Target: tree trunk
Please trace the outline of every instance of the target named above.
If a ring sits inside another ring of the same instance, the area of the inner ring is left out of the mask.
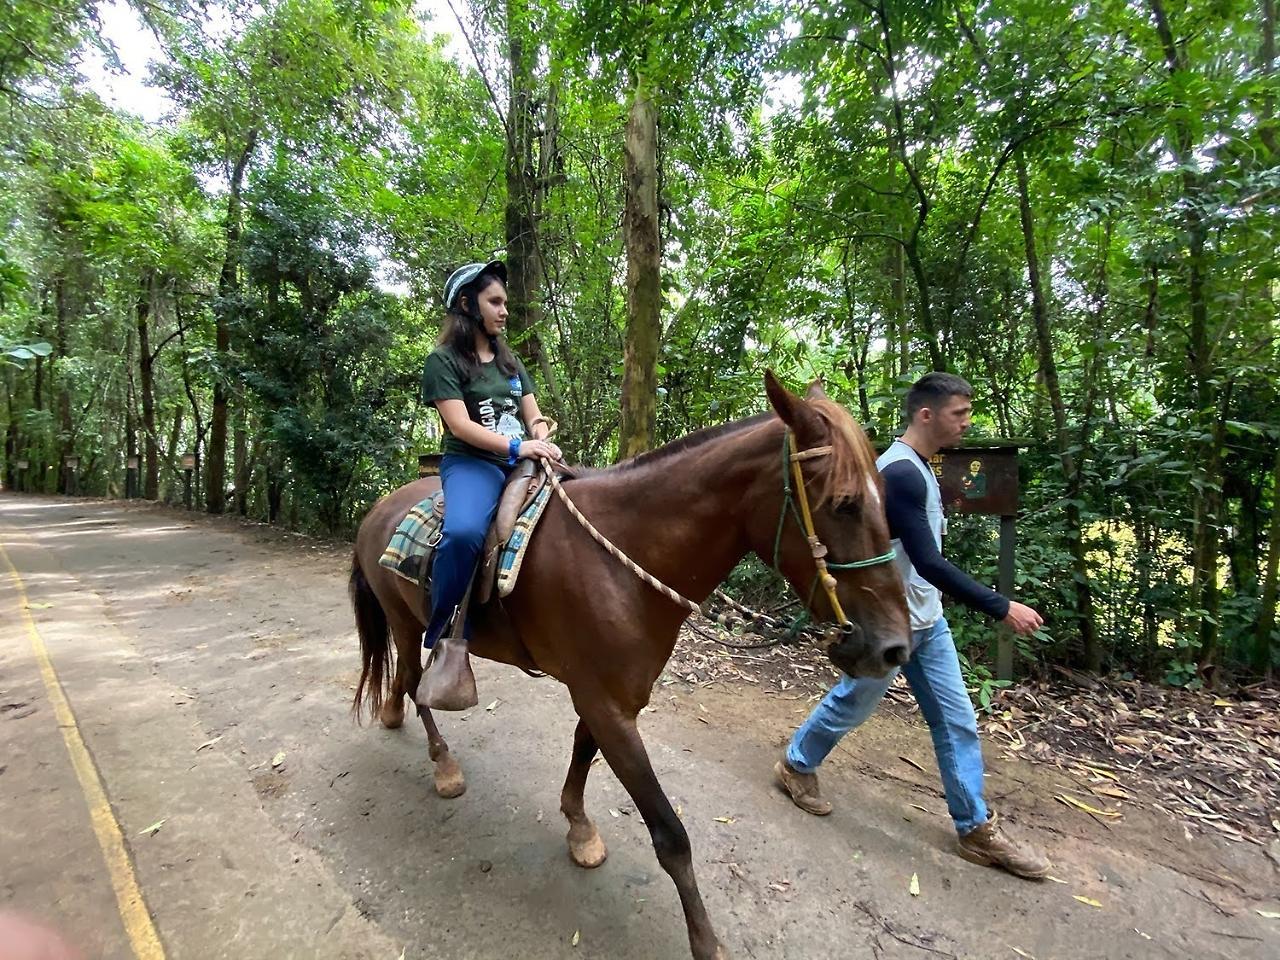
[[[625,129],[625,200],[624,231],[627,260],[627,319],[622,390],[619,458],[626,459],[653,448],[657,408],[656,370],[661,331],[660,247],[657,193],[657,113],[643,76],[637,76]]]
[[[133,373],[134,331],[128,333],[126,344],[126,368],[128,372],[126,383],[126,392],[124,408],[124,427],[126,451],[126,484],[128,477],[128,462],[138,455],[136,411],[136,393]],[[131,488],[127,491],[130,496],[137,496],[137,491]]]
[[[157,500],[159,495],[159,473],[158,450],[155,414],[153,356],[150,345],[150,319],[153,303],[154,276],[149,271],[142,280],[136,305],[142,421],[145,457],[145,476],[142,494],[146,500]]]
[[[4,447],[5,453],[5,470],[4,485],[5,489],[12,490],[16,489],[17,483],[16,462],[19,456],[18,452],[20,443],[18,421],[14,401],[14,390],[13,377],[11,373],[7,373],[5,377],[6,397],[8,414]]]
[[[56,385],[58,432],[56,471],[59,477],[58,493],[70,493],[70,474],[65,465],[66,457],[73,453],[74,424],[72,416],[70,389],[65,372],[57,365],[58,374],[54,373],[55,365],[51,362],[51,386]],[[53,355],[54,360],[61,360],[69,356],[68,341],[68,324],[70,308],[68,303],[65,278],[59,277],[55,293],[56,319],[56,345]]]
[[[256,144],[257,130],[250,132],[245,148],[235,163],[229,182],[228,202],[224,234],[226,247],[218,285],[218,300],[215,310],[215,351],[218,368],[213,379],[213,395],[209,439],[205,458],[206,508],[210,514],[221,514],[225,508],[226,451],[227,441],[227,406],[228,392],[225,371],[229,360],[231,320],[238,309],[239,277],[238,273],[241,226],[241,197],[245,171]]]
[[[1272,505],[1268,539],[1268,554],[1261,595],[1261,606],[1254,636],[1253,653],[1253,665],[1260,674],[1269,671],[1272,660],[1272,636],[1275,626],[1278,586],[1280,575],[1280,448],[1278,448],[1273,469],[1272,484]]]
[[[235,470],[235,496],[237,513],[242,517],[247,515],[249,489],[251,482],[251,464],[249,458],[248,445],[247,412],[241,404],[233,433],[233,439]]]
[[[1276,56],[1276,11],[1275,0],[1261,0],[1262,38],[1259,54],[1259,72],[1263,77],[1270,78],[1274,71],[1274,64]],[[1259,112],[1259,132],[1262,140],[1274,157],[1280,156],[1280,140],[1275,123],[1275,86],[1267,83]]]
[[[1070,451],[1071,443],[1055,358],[1046,302],[1039,270],[1033,213],[1030,203],[1028,177],[1025,158],[1020,152],[1015,161],[1020,213],[1042,378],[1051,408],[1060,462],[1069,489],[1074,482],[1078,468]],[[1074,584],[1075,610],[1087,669],[1100,671],[1102,659],[1097,640],[1091,588],[1083,536],[1081,511],[1076,498],[1069,498],[1066,506],[1068,547],[1071,555]]]
[[[508,293],[511,337],[529,363],[540,371],[547,394],[555,400],[558,396],[555,378],[539,334],[543,319],[542,290],[545,275],[540,238],[541,203],[550,183],[550,158],[555,154],[557,135],[554,96],[545,98],[541,123],[535,97],[535,67],[541,51],[530,27],[527,0],[506,0],[509,66],[506,167],[507,200],[505,210],[505,226],[508,278]]]
[[[167,462],[171,478],[180,468],[180,459],[181,455],[179,448],[184,420],[184,412],[181,404],[175,404],[173,410],[174,414],[172,427],[169,438]]]

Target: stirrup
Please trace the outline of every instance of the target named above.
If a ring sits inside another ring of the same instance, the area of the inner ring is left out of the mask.
[[[455,612],[453,627],[448,636],[440,638],[435,644],[424,675],[414,696],[415,703],[420,707],[449,711],[462,711],[478,705],[478,696],[464,633],[474,582],[474,574],[462,601]]]
[[[478,695],[473,672],[470,665],[466,641],[460,637],[448,636],[440,639],[435,646],[419,691],[415,696],[415,702],[430,709],[449,711],[459,711],[469,709],[478,703]]]

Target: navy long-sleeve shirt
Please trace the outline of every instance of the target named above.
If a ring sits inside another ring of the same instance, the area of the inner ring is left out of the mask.
[[[926,509],[926,484],[917,467],[908,461],[900,460],[887,465],[882,472],[885,486],[885,508],[891,537],[900,540],[912,564],[921,577],[946,594],[974,609],[1001,621],[1008,614],[1010,601],[1002,595],[984,586],[944,558],[936,543],[929,525]]]

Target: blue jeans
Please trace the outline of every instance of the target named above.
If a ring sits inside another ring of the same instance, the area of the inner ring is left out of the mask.
[[[475,570],[484,539],[493,520],[510,468],[472,456],[452,454],[442,457],[440,468],[446,508],[441,540],[435,551],[431,576],[431,615],[423,637],[428,649],[442,636],[457,606],[461,603]],[[463,634],[470,638],[470,617]]]
[[[983,797],[983,764],[974,709],[962,677],[953,638],[945,617],[941,618],[930,627],[913,632],[911,660],[902,668],[929,728],[949,810],[958,832],[963,835],[984,823],[990,818]],[[843,736],[868,719],[896,676],[896,669],[883,679],[842,677],[795,733],[787,750],[787,762],[800,773],[813,773]]]

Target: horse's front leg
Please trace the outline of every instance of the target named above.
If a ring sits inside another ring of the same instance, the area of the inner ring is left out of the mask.
[[[675,883],[685,915],[693,960],[729,960],[729,953],[716,936],[701,898],[693,868],[690,842],[686,831],[667,798],[654,772],[633,716],[627,717],[607,697],[584,693],[581,697],[575,690],[574,699],[580,715],[589,725],[591,734],[613,770],[635,803],[649,829],[658,860]]]
[[[422,707],[417,708],[427,733],[429,744],[429,755],[434,765],[434,784],[436,792],[440,797],[448,799],[456,798],[464,793],[466,788],[465,780],[461,767],[451,753],[447,744],[435,723],[430,710]]]
[[[602,864],[607,856],[607,850],[595,825],[585,812],[584,789],[592,762],[598,750],[597,744],[584,720],[579,720],[576,728],[571,763],[561,794],[561,810],[569,823],[567,839],[570,855],[576,864],[585,868],[593,868]]]

